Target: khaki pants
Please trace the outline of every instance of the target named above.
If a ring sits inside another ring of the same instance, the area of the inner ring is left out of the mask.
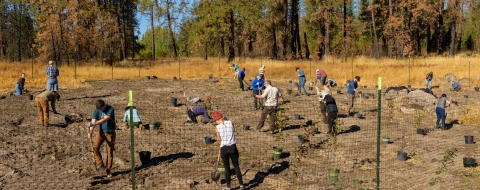
[[[109,172],[111,171],[113,158],[114,144],[115,144],[116,134],[115,132],[109,134],[105,133],[100,130],[95,136],[94,138],[93,145],[95,157],[96,162],[97,166],[105,166],[103,162],[101,153],[100,152],[100,148],[104,141],[106,141],[107,154],[107,158],[106,171]]]
[[[47,100],[43,98],[36,98],[35,100],[36,102],[38,115],[40,123],[44,125],[48,125],[49,123],[49,105]]]
[[[265,120],[267,115],[269,115],[270,123],[271,123],[270,128],[274,130],[275,128],[276,130],[275,121],[275,114],[276,106],[265,106],[262,112],[260,120],[257,126],[257,130],[260,130],[264,125]]]
[[[356,110],[352,107],[354,107],[355,94],[351,95],[350,93],[349,95],[351,100],[350,103],[349,114],[353,108],[353,112],[354,111]]]

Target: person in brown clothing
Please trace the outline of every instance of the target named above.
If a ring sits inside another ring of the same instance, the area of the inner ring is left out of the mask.
[[[39,119],[40,122],[44,127],[49,125],[49,106],[48,102],[50,101],[51,106],[53,111],[53,113],[57,114],[57,112],[55,106],[55,101],[60,99],[60,95],[55,91],[45,91],[37,95],[35,100],[36,102]]]

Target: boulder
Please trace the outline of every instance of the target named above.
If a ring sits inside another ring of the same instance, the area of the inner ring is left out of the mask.
[[[445,112],[446,110],[447,115],[446,119],[446,123],[450,123],[454,121],[457,121],[465,115],[467,114],[467,108],[464,106],[457,104],[450,104],[450,106],[446,107]]]
[[[448,81],[457,81],[457,80],[456,76],[452,73],[449,73],[445,75],[445,79]]]
[[[416,90],[409,93],[408,92],[408,97],[411,103],[419,105],[424,107],[425,110],[429,112],[435,111],[437,100],[434,96],[421,90]]]
[[[384,96],[386,100],[391,100],[401,96],[404,96],[408,94],[408,89],[404,89],[397,91],[395,90],[391,90],[386,93],[385,94]]]

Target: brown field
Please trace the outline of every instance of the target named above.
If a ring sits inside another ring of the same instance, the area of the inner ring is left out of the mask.
[[[300,67],[307,76],[307,82],[314,80],[316,68],[325,70],[329,78],[337,79],[337,83],[341,84],[357,75],[362,77],[362,84],[369,85],[376,85],[378,77],[382,77],[384,86],[405,85],[410,84],[414,87],[423,87],[426,73],[433,71],[435,77],[442,77],[448,73],[454,73],[458,79],[464,79],[459,82],[463,87],[472,89],[480,84],[480,58],[475,57],[458,56],[454,58],[437,57],[417,58],[410,58],[410,75],[409,71],[409,60],[382,59],[378,60],[365,57],[359,57],[342,62],[339,58],[332,57],[322,61],[315,60],[309,61],[282,61],[266,59],[237,58],[234,62],[246,68],[246,78],[253,78],[262,64],[266,66],[266,74],[271,80],[281,81],[296,80],[295,67]],[[172,58],[159,59],[155,61],[128,61],[114,64],[114,67],[91,63],[87,63],[75,68],[74,63],[60,67],[59,88],[73,88],[84,87],[86,80],[123,79],[143,78],[148,75],[154,75],[160,78],[169,79],[174,77],[186,79],[195,79],[206,78],[211,74],[215,77],[232,77],[234,72],[229,68],[230,64],[223,58],[210,58],[207,62],[199,58],[181,58],[175,62]],[[27,76],[26,87],[45,88],[46,78],[44,73],[47,63],[34,63],[32,80],[32,65],[29,61],[21,63],[12,63],[0,62],[0,80],[5,81],[0,84],[0,89],[14,90],[15,82],[23,71]],[[471,79],[470,83],[467,78]]]

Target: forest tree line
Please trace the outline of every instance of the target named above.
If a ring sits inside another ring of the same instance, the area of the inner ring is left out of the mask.
[[[228,57],[229,62],[236,57],[266,57],[283,60],[322,58],[333,56],[346,58],[360,55],[374,57],[403,58],[410,55],[423,56],[436,54],[437,55],[453,56],[459,52],[478,52],[480,45],[480,0],[192,0],[48,0],[0,0],[0,60],[17,61],[34,58],[39,61],[54,60],[59,64],[69,64],[74,61],[87,62],[100,62],[109,64],[129,58],[139,58],[154,59],[161,57],[200,56],[207,60],[210,56]],[[149,28],[139,37],[139,13],[147,18]]]

